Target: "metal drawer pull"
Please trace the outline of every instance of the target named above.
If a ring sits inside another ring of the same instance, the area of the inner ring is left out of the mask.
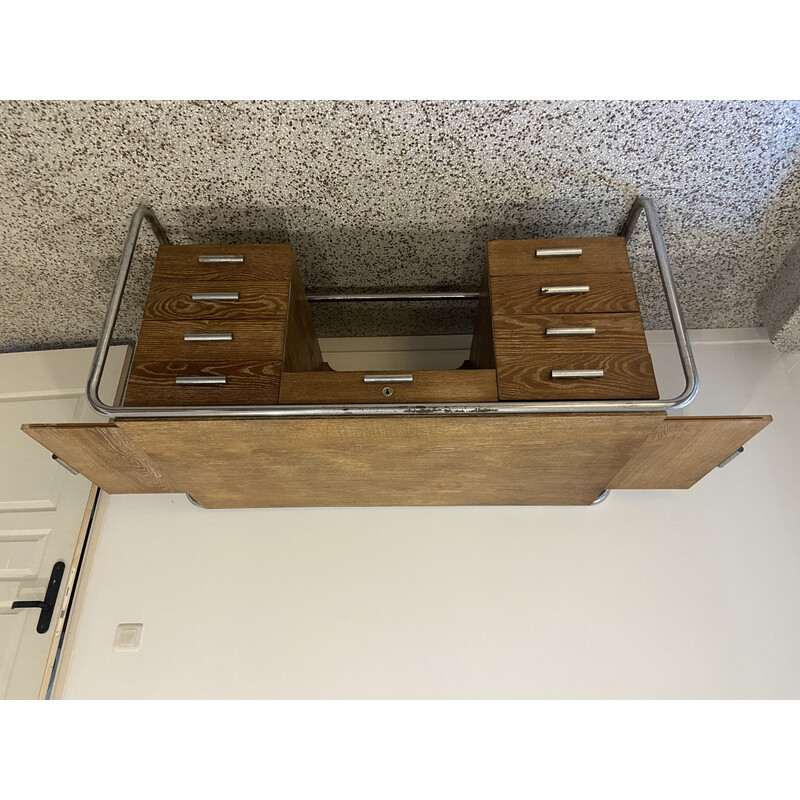
[[[192,300],[203,301],[239,301],[239,292],[194,292],[191,296]]]
[[[364,375],[363,379],[364,383],[408,383],[413,382],[413,374],[370,374],[368,375]]]
[[[233,341],[233,333],[186,333],[183,338],[185,342],[202,342]]]
[[[225,385],[227,380],[226,376],[180,376],[175,378],[175,383],[178,385]]]
[[[588,285],[574,285],[570,286],[544,286],[540,288],[540,295],[563,294],[584,294],[589,292],[590,288]]]
[[[569,327],[547,328],[544,334],[548,336],[561,335],[596,335],[596,327],[586,326],[584,327]]]
[[[240,255],[200,255],[197,260],[201,263],[244,263],[244,256]]]
[[[578,370],[565,369],[561,370],[555,369],[551,371],[551,378],[557,379],[560,378],[590,378],[603,377],[604,373],[604,369],[576,369]]]
[[[536,249],[535,253],[536,257],[548,257],[571,256],[578,256],[582,255],[582,248],[547,248],[545,249]]]

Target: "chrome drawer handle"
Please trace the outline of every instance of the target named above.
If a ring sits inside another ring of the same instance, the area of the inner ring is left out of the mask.
[[[579,369],[575,370],[569,369],[555,369],[551,371],[551,378],[557,379],[562,378],[594,378],[603,377],[604,373],[604,369]]]
[[[189,342],[202,342],[233,341],[233,333],[188,333],[183,336],[184,341]]]
[[[226,376],[180,376],[175,378],[175,383],[178,385],[225,385],[227,380]]]
[[[191,296],[192,300],[201,301],[239,301],[239,292],[194,292]]]
[[[413,382],[413,374],[370,374],[368,375],[364,375],[363,379],[364,383],[408,383]]]
[[[590,288],[588,285],[573,285],[569,286],[544,286],[540,288],[540,295],[565,294],[584,294],[589,292]]]
[[[586,326],[584,327],[569,327],[547,328],[544,334],[548,336],[561,335],[596,335],[596,327]]]
[[[244,263],[244,256],[240,255],[200,255],[197,260],[201,263]]]
[[[536,249],[535,253],[536,257],[550,257],[573,256],[582,256],[582,248],[546,248],[544,249]]]

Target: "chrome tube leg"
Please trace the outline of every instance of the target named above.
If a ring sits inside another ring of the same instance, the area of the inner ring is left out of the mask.
[[[107,358],[108,351],[119,311],[133,256],[143,220],[147,219],[157,239],[160,244],[171,244],[162,226],[152,210],[142,203],[133,214],[118,265],[118,269],[113,291],[106,313],[100,337],[92,360],[87,388],[87,401],[96,412],[107,415],[109,407],[102,403],[99,397],[99,388]]]
[[[630,210],[621,234],[625,239],[629,241],[640,215],[644,211],[662,283],[685,379],[685,390],[671,403],[670,408],[680,408],[689,404],[696,395],[699,388],[699,384],[696,367],[672,272],[658,215],[653,202],[648,198],[639,196]]]

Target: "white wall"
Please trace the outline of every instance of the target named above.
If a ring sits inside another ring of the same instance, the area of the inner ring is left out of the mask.
[[[776,421],[746,446],[745,453],[686,492],[612,492],[607,502],[592,508],[508,507],[203,511],[191,506],[183,496],[114,496],[107,501],[82,615],[69,632],[74,649],[63,695],[72,698],[652,698],[799,698],[800,686],[800,361],[777,354],[760,330],[694,333],[702,390],[686,414],[772,414]],[[679,374],[669,335],[648,334],[663,396],[678,392]],[[112,643],[119,623],[144,623],[140,650],[116,652]]]

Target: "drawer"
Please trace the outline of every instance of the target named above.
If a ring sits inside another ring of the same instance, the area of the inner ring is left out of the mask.
[[[158,249],[153,275],[153,280],[192,281],[206,281],[229,284],[233,282],[272,281],[281,282],[289,280],[293,261],[293,251],[291,245],[161,245]]]
[[[646,349],[626,352],[606,352],[576,351],[572,353],[533,354],[509,356],[497,362],[499,400],[554,400],[563,399],[586,400],[621,399],[658,399],[658,390],[649,353]],[[590,370],[603,370],[601,377],[553,377],[552,370]]]
[[[221,281],[213,286],[204,281],[175,281],[155,280],[151,285],[146,304],[144,319],[170,319],[174,320],[203,319],[247,320],[269,318],[286,318],[288,301],[289,283],[265,282],[258,283],[234,281]]]
[[[633,279],[630,273],[547,272],[525,275],[511,275],[491,278],[491,300],[493,315],[509,315],[551,313],[559,314],[593,312],[612,313],[639,312],[639,306]]]
[[[489,276],[568,272],[631,272],[626,245],[623,237],[594,237],[592,238],[562,239],[500,240],[488,242]],[[580,254],[560,255],[557,251],[579,250]]]
[[[560,314],[520,316],[498,316],[494,318],[495,351],[498,363],[510,356],[517,354],[531,354],[535,356],[554,353],[591,352],[615,352],[635,350],[648,350],[640,315],[633,313],[620,314]]]
[[[322,371],[297,373],[283,372],[279,399],[282,404],[314,404],[448,402],[492,402],[498,400],[496,370],[433,370],[408,373],[377,373]],[[383,375],[394,377],[395,381],[364,382],[365,376],[373,376]],[[399,375],[410,375],[413,380],[409,382],[395,382]]]
[[[268,361],[281,360],[283,356],[285,325],[284,320],[240,321],[209,320],[190,321],[144,321],[141,327],[133,362],[183,360],[196,362],[238,360]]]
[[[177,360],[135,361],[131,370],[125,395],[125,406],[228,405],[274,404],[278,402],[281,368],[281,362],[245,361],[192,362]],[[205,379],[224,379],[224,383],[201,385],[194,384],[179,385],[175,379],[197,377]]]

